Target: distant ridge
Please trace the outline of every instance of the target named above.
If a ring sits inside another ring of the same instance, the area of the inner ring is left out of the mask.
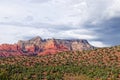
[[[2,57],[17,56],[27,55],[31,56],[40,55],[55,54],[59,52],[68,51],[80,51],[85,50],[94,49],[95,47],[89,44],[87,40],[81,39],[70,39],[72,40],[66,39],[53,39],[55,38],[49,39],[44,39],[44,41],[41,37],[37,36],[29,40],[25,41],[20,40],[15,44],[4,44],[0,45],[0,56]]]

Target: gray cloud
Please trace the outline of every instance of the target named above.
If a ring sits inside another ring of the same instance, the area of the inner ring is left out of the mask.
[[[119,17],[117,18],[113,18],[104,22],[103,23],[103,24],[99,25],[103,27],[97,31],[102,33],[98,35],[101,37],[99,38],[103,39],[104,42],[108,44],[115,45],[116,45],[120,44],[120,31],[119,33],[120,29],[120,25],[119,27],[120,23],[120,18]]]
[[[108,20],[104,20],[99,24],[95,25],[91,25],[89,22],[87,26],[86,24],[86,28],[90,29],[88,30],[93,30],[96,34],[98,37],[97,39],[92,39],[95,41],[100,41],[104,43],[105,44],[111,45],[111,46],[115,45],[119,45],[120,43],[120,31],[119,33],[120,29],[120,17],[118,16],[119,17],[115,17]],[[96,26],[96,30],[95,28]]]
[[[119,6],[120,8],[120,0],[24,0],[10,0],[12,1],[6,0],[0,0],[0,43],[4,43],[5,41],[9,43],[12,43],[20,39],[28,39],[34,36],[38,35],[44,38],[54,37],[57,38],[69,38],[69,39],[73,38],[86,39],[96,46],[104,46],[115,45],[120,44],[119,38],[120,39],[119,33],[120,27],[119,29],[120,21],[120,14],[119,16],[120,11]]]

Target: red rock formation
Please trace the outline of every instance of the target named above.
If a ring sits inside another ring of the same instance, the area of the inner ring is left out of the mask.
[[[37,54],[40,55],[38,56],[42,55],[55,54],[59,51],[53,49],[49,49],[47,50],[46,50]]]
[[[20,48],[17,44],[12,45],[10,44],[3,44],[1,45],[0,46],[0,56],[3,57],[16,56],[21,56],[22,54]]]
[[[11,51],[16,51],[20,50],[20,48],[17,44],[11,45],[13,44],[4,44],[0,45],[0,50]]]
[[[35,38],[31,39],[27,41],[20,41],[16,44],[4,44],[0,45],[0,56],[2,56],[3,58],[3,56],[7,57],[12,56],[29,55],[35,55],[33,54],[42,55],[55,54],[59,52],[73,50],[71,51],[78,50],[82,50],[93,49],[94,47],[89,44],[86,40],[68,40],[52,39],[47,39],[43,40],[39,37],[38,36]]]
[[[45,49],[57,49],[58,47],[56,43],[53,39],[50,40],[45,43]]]
[[[34,54],[35,50],[35,46],[33,45],[29,46],[25,46],[25,50],[28,52],[33,52]]]

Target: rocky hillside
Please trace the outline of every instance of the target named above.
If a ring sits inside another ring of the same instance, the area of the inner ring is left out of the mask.
[[[89,44],[87,40],[76,39],[72,40],[62,39],[44,39],[44,40],[38,36],[36,37],[31,39],[27,41],[23,41],[21,40],[17,42],[19,43],[11,45],[9,44],[4,44],[0,45],[0,55],[1,57],[5,56],[6,57],[11,56],[26,55],[42,55],[51,54],[55,54],[59,52],[68,51],[79,51],[93,49],[95,48]]]
[[[113,46],[115,47],[103,48],[98,48],[93,50],[75,51],[70,51],[60,52],[56,54],[52,55],[40,56],[21,56],[4,58],[0,58],[0,80],[120,80],[120,46]]]

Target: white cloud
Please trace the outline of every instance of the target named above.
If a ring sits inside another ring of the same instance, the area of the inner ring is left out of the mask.
[[[53,37],[58,38],[70,38],[85,39],[95,39],[96,37],[97,36],[92,36],[93,32],[92,31],[84,30],[86,29],[77,30],[63,31],[57,32],[57,33],[45,28],[37,28],[31,27],[25,26],[27,27],[23,26],[25,27],[17,26],[17,27],[13,25],[0,25],[0,28],[2,28],[2,30],[0,30],[0,43],[14,43],[18,41],[19,40],[24,39],[25,35],[26,37],[29,36],[36,36],[38,35],[42,37],[43,38],[49,38]],[[83,33],[85,32],[86,34]]]
[[[103,42],[99,41],[90,41],[90,44],[95,46],[96,47],[106,47],[111,45],[105,44]]]
[[[96,25],[106,19],[109,19],[116,16],[119,16],[120,10],[120,0],[9,0],[0,0],[0,22],[5,24],[0,24],[0,43],[8,42],[12,43],[15,42],[20,39],[23,39],[24,36],[29,36],[40,35],[40,36],[45,38],[49,37],[64,38],[79,38],[91,40],[93,39],[97,39],[99,36],[97,36],[95,31],[94,30],[90,31],[90,30],[85,28],[84,25],[88,22],[89,22],[90,20],[91,24]],[[97,46],[107,46],[102,42],[98,42],[94,41],[91,43]],[[68,29],[64,30],[64,27],[58,26],[61,25],[66,26],[69,28]],[[55,29],[59,32],[54,32],[50,30],[53,29]],[[51,25],[57,25],[55,26],[60,28],[54,28],[56,27]],[[43,24],[47,24],[43,26],[45,27],[43,28],[42,26]],[[73,30],[69,29],[70,28],[73,28]]]
[[[120,11],[119,6],[120,1],[118,0],[95,0],[97,1],[91,0],[57,0],[44,0],[46,1],[38,0],[29,0],[25,1],[21,0],[12,0],[10,1],[6,0],[4,1],[2,0],[0,4],[0,17],[7,17],[11,18],[8,20],[17,21],[15,20],[22,21],[23,21],[24,18],[26,18],[26,16],[31,16],[35,19],[32,21],[44,23],[45,22],[58,25],[64,24],[62,25],[67,25],[71,26],[71,25],[75,26],[79,26],[85,23],[85,22],[90,20],[94,22],[98,22],[102,19],[107,15],[113,16],[112,15],[116,14],[116,12]]]
[[[39,29],[32,27],[23,27],[19,26],[15,27],[17,26],[7,25],[0,25],[0,28],[2,28],[2,30],[0,30],[0,43],[14,43],[18,41],[19,40],[24,39],[25,35],[26,37],[29,36],[35,36],[40,35],[41,37],[45,37],[49,35],[49,36],[53,34],[52,33],[45,29]]]
[[[95,34],[91,31],[83,29],[79,29],[81,30],[72,30],[59,32],[56,36],[56,38],[58,34],[59,36],[57,37],[65,38],[69,38],[82,39],[90,39],[88,40],[92,39],[96,39],[98,37],[94,35],[93,37],[93,34]]]
[[[106,15],[104,15],[108,18],[107,19],[114,17],[120,16],[120,7],[119,9],[120,5],[120,0],[111,0],[111,2],[110,6],[108,6],[105,12],[106,12]]]

